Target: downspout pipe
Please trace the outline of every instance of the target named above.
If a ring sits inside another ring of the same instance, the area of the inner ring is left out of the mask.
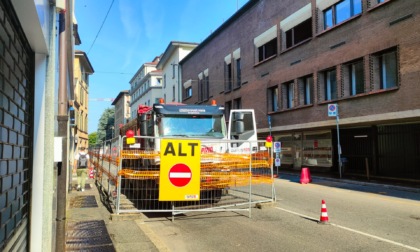
[[[67,182],[67,169],[68,159],[67,155],[68,115],[68,103],[67,80],[67,71],[68,67],[67,62],[67,37],[66,20],[68,9],[59,12],[59,75],[58,98],[58,112],[57,116],[58,126],[58,137],[61,137],[62,141],[62,162],[58,163],[57,186],[57,205],[56,226],[57,230],[56,235],[56,251],[65,251],[66,215],[66,210],[67,192],[66,188]],[[67,3],[65,7],[68,7]]]

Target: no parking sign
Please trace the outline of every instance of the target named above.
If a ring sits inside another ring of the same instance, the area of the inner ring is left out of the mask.
[[[272,150],[276,153],[280,153],[281,151],[281,142],[274,142],[274,150]]]
[[[337,104],[329,104],[328,107],[328,116],[331,117],[336,117],[337,115],[337,111],[338,109]]]

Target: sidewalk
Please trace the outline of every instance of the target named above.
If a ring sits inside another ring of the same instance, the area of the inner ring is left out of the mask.
[[[159,240],[155,234],[143,223],[144,216],[141,214],[127,216],[114,214],[109,211],[101,201],[100,195],[93,179],[88,179],[84,193],[76,190],[77,179],[73,178],[73,189],[68,195],[67,221],[66,244],[66,251],[115,251],[119,252],[142,251],[167,251],[165,247],[159,244]]]

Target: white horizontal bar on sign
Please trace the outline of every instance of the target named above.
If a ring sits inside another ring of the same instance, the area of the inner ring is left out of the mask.
[[[169,175],[170,178],[191,178],[191,173],[185,172],[171,172]]]

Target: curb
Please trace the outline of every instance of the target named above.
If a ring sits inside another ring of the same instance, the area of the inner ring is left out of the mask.
[[[410,187],[398,186],[394,185],[377,183],[360,181],[354,180],[344,179],[325,177],[315,175],[311,175],[312,178],[315,178],[319,180],[324,180],[338,182],[343,183],[360,185],[365,186],[380,186],[391,189],[402,191],[417,193],[420,193],[420,188],[414,188]],[[281,174],[287,174],[285,175],[295,176],[299,178],[300,175],[295,173],[289,172],[279,172],[279,178]]]

